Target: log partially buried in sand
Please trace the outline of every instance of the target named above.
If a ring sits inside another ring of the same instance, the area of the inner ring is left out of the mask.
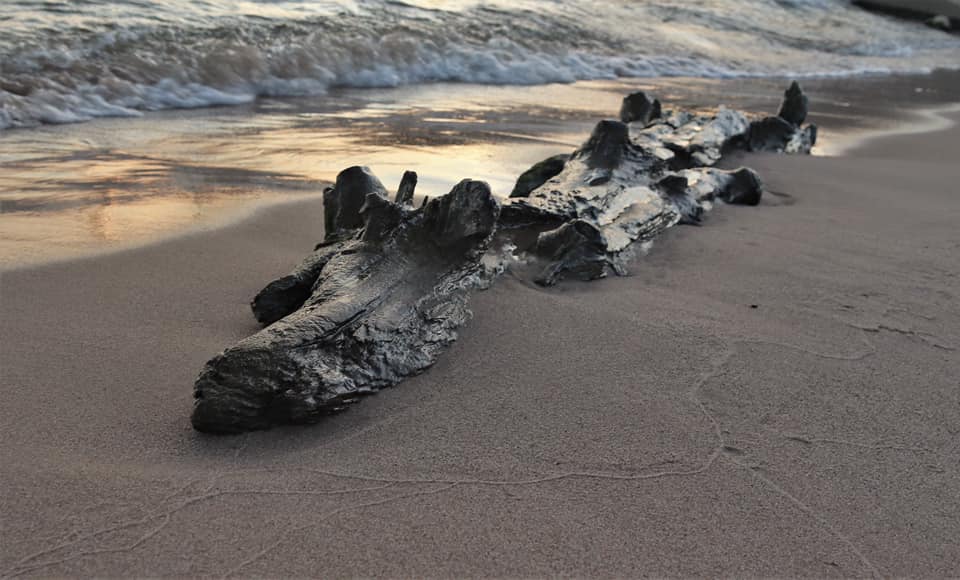
[[[497,235],[506,247],[531,256],[543,265],[535,281],[549,286],[568,276],[587,280],[625,271],[631,248],[678,223],[697,224],[712,200],[752,206],[760,202],[763,187],[758,175],[747,167],[730,172],[712,167],[730,149],[807,153],[815,140],[815,127],[800,127],[806,116],[807,98],[795,83],[788,90],[778,116],[751,122],[741,113],[723,108],[709,115],[653,110],[660,102],[632,95],[627,116],[636,122],[600,121],[584,145],[572,153],[542,161],[521,177],[509,203],[501,207],[485,183],[465,179],[448,194],[412,209],[416,173],[406,172],[393,202],[382,184],[366,167],[350,167],[338,175],[335,185],[324,192],[325,238],[293,272],[267,285],[251,302],[255,317],[267,327],[208,361],[196,382],[193,426],[200,431],[228,433],[267,428],[279,423],[308,423],[431,366],[470,316],[467,303],[471,290],[489,283],[493,275],[483,260]]]
[[[630,123],[607,120],[599,122],[588,140],[561,165],[558,172],[525,195],[517,195],[547,173],[543,161],[521,176],[510,203],[503,207],[501,225],[505,228],[542,230],[534,244],[524,248],[546,262],[535,282],[551,286],[566,276],[587,280],[606,276],[611,272],[623,274],[635,243],[651,240],[673,224],[698,224],[707,204],[717,198],[731,204],[757,205],[763,188],[759,176],[747,167],[730,172],[711,167],[727,152],[734,149],[808,154],[816,138],[815,126],[801,127],[807,116],[807,97],[796,82],[787,89],[778,115],[750,122],[744,114],[720,107],[713,115],[696,115],[680,111],[662,112],[658,101],[640,92],[625,98],[620,117]]]

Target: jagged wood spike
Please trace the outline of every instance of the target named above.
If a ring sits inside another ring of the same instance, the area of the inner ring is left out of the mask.
[[[805,95],[797,82],[793,81],[788,89],[784,92],[784,98],[778,111],[777,116],[785,120],[795,127],[800,127],[806,119],[808,112],[808,97]]]
[[[416,186],[418,181],[418,176],[416,172],[408,170],[404,172],[396,194],[394,202],[401,205],[412,205]]]

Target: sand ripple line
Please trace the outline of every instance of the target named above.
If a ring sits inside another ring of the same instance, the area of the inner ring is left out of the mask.
[[[802,435],[788,434],[783,436],[790,440],[806,444],[813,444],[817,443],[838,445],[849,446],[873,450],[891,450],[930,453],[934,453],[934,451],[928,448],[916,446],[889,444],[871,444],[839,439],[812,437],[807,437]]]
[[[796,345],[763,339],[715,337],[727,346],[692,386],[687,396],[710,424],[717,443],[700,466],[685,470],[668,470],[651,473],[621,474],[590,471],[571,471],[518,480],[506,480],[471,478],[394,478],[344,473],[308,468],[283,468],[241,469],[225,471],[215,476],[199,494],[185,498],[167,509],[156,508],[151,514],[91,532],[24,557],[2,576],[9,578],[92,555],[129,552],[143,545],[163,531],[176,513],[189,506],[216,498],[245,495],[302,496],[327,496],[369,492],[386,489],[399,485],[441,485],[441,488],[414,492],[339,508],[327,513],[326,517],[349,511],[369,508],[416,496],[437,494],[460,486],[492,486],[496,487],[531,486],[571,479],[593,479],[615,481],[639,481],[673,477],[696,476],[709,470],[727,447],[720,422],[699,398],[699,391],[720,375],[737,353],[736,344],[762,344],[791,349],[814,356],[836,360],[857,361],[872,355],[877,351],[863,335],[867,350],[851,354],[834,354],[818,352]],[[255,489],[213,490],[218,481],[231,476],[282,472],[302,472],[336,478],[382,484],[368,487],[336,490],[289,490]],[[131,543],[117,547],[96,548],[77,552],[59,559],[30,563],[40,558],[110,533],[156,521],[161,521]],[[875,575],[877,570],[854,544],[800,500],[790,495],[770,480],[770,485],[823,525],[844,543]],[[231,576],[265,556],[291,533],[319,526],[315,523],[290,530],[273,543],[229,571],[225,576]],[[192,480],[161,500],[160,504],[166,503],[197,484],[201,480]],[[763,478],[747,465],[726,457],[736,464]],[[237,458],[246,445],[240,445],[234,453]]]
[[[236,574],[244,568],[261,559],[282,543],[289,535],[319,526],[330,518],[341,513],[355,511],[392,503],[405,499],[421,496],[438,494],[454,488],[458,484],[453,484],[433,490],[416,492],[394,496],[385,499],[342,507],[319,516],[320,522],[309,524],[292,529],[280,534],[277,540],[251,556],[226,573],[222,577],[227,578]]]
[[[86,556],[109,553],[118,553],[132,551],[160,533],[168,524],[172,516],[189,506],[220,497],[247,495],[305,496],[329,496],[368,492],[390,488],[392,484],[356,489],[334,490],[286,490],[250,489],[210,491],[216,483],[211,483],[201,495],[186,498],[178,504],[165,511],[157,510],[144,517],[124,522],[85,534],[74,539],[34,553],[23,558],[9,570],[3,574],[2,578],[12,578],[36,570],[72,561]],[[41,557],[69,548],[87,540],[91,540],[107,534],[147,524],[157,519],[162,519],[162,523],[130,544],[114,548],[98,548],[80,551],[56,560],[48,560],[29,565],[28,563]],[[196,482],[192,482],[180,489],[185,490]]]
[[[879,578],[883,576],[879,570],[848,536],[844,534],[826,519],[797,497],[790,493],[771,479],[765,476],[756,469],[749,465],[741,462],[727,454],[725,459],[748,472],[757,479],[771,488],[825,528],[854,554],[869,571],[874,578]]]

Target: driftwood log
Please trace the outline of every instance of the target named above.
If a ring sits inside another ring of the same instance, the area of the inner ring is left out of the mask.
[[[290,275],[270,284],[252,302],[256,318],[269,326],[218,355],[205,366],[196,383],[192,423],[197,430],[226,433],[267,428],[276,424],[310,422],[327,413],[338,411],[361,396],[389,386],[428,367],[456,336],[456,330],[471,316],[466,304],[470,288],[480,284],[484,273],[481,260],[493,235],[500,208],[485,182],[464,180],[447,193],[414,210],[407,202],[413,197],[403,190],[398,203],[387,200],[381,184],[364,168],[354,167],[341,173],[334,188],[325,193],[325,208],[328,212],[326,240]]]
[[[777,116],[751,120],[739,112],[723,108],[710,115],[663,110],[659,101],[639,92],[624,98],[620,121],[600,121],[585,144],[569,155],[551,156],[520,176],[508,202],[501,206],[484,182],[464,180],[449,193],[413,208],[417,174],[406,172],[392,202],[383,184],[365,167],[348,167],[324,193],[324,240],[290,274],[268,284],[252,301],[253,314],[266,328],[222,352],[206,364],[195,384],[194,428],[205,432],[230,433],[267,428],[279,424],[312,422],[431,366],[472,314],[467,307],[470,292],[491,282],[497,270],[492,248],[513,248],[541,265],[535,282],[550,286],[566,276],[592,280],[613,272],[624,275],[631,248],[676,224],[697,224],[714,200],[754,206],[760,202],[763,187],[759,176],[747,167],[727,172],[712,166],[732,150],[808,153],[816,140],[816,126],[805,126],[808,99],[795,82],[787,91]]]

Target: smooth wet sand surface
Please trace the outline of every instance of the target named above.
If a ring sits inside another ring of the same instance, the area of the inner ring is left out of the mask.
[[[508,277],[473,298],[474,319],[433,369],[318,425],[222,438],[199,435],[189,427],[192,381],[208,357],[257,329],[245,303],[264,283],[290,269],[316,241],[321,205],[313,200],[269,209],[238,225],[115,255],[4,273],[0,282],[0,490],[0,576],[220,576],[717,576],[957,576],[960,572],[960,387],[960,200],[956,129],[877,141],[845,158],[749,158],[772,192],[758,208],[721,207],[702,226],[672,228],[633,268],[633,276],[544,290]]]

